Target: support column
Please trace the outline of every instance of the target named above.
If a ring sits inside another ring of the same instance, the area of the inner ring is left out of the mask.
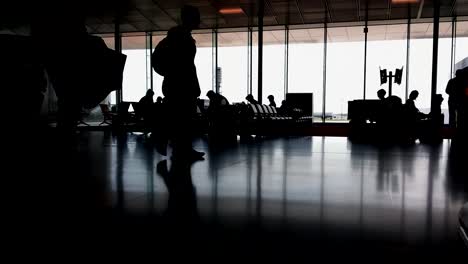
[[[363,94],[363,98],[365,101],[366,97],[367,77],[367,52],[368,34],[368,1],[366,1],[366,5],[365,22],[364,33],[365,37],[364,50],[364,80]]]
[[[114,41],[115,51],[119,52],[120,54],[122,51],[122,40],[120,30],[120,18],[121,17],[117,16],[114,22],[115,24],[114,37]],[[122,103],[123,98],[122,94],[123,94],[122,90],[117,90],[116,93],[116,102],[118,105],[121,101]]]
[[[434,0],[434,4],[433,33],[433,47],[432,70],[432,74],[431,97],[431,111],[434,111],[436,107],[435,100],[435,96],[437,92],[437,81],[438,59],[438,51],[439,33],[440,11],[440,1],[438,0]]]
[[[264,0],[260,0],[259,2],[258,19],[258,92],[257,99],[260,104],[262,104],[263,79],[263,30],[264,8]]]

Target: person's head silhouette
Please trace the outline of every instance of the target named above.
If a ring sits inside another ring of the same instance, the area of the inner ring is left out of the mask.
[[[419,96],[419,92],[415,90],[414,90],[410,93],[409,98],[410,100],[414,100]]]
[[[211,100],[215,94],[215,92],[211,90],[207,92],[206,96]]]
[[[192,30],[198,28],[200,23],[200,14],[198,8],[189,5],[185,5],[181,10],[181,20],[182,26],[186,28],[191,31]]]
[[[273,101],[274,101],[274,96],[273,95],[269,95],[267,98],[270,102]]]
[[[162,103],[163,102],[163,98],[160,96],[158,96],[156,100],[157,103]]]
[[[146,96],[151,97],[155,96],[154,95],[154,91],[150,89],[151,90],[147,90],[146,95]]]
[[[245,98],[246,100],[250,102],[250,101],[254,100],[253,96],[251,95],[253,94],[248,94]]]
[[[377,91],[377,95],[380,100],[381,100],[385,99],[386,93],[387,92],[383,89],[381,89]]]

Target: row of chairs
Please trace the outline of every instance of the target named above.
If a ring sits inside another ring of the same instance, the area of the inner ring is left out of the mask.
[[[261,119],[280,120],[290,120],[294,119],[292,117],[279,115],[276,108],[268,105],[254,104],[249,104],[249,108],[252,114],[253,114],[252,118],[255,119]]]

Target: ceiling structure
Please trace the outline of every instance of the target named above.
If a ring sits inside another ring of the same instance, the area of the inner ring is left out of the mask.
[[[165,31],[178,23],[179,10],[185,3],[198,7],[201,13],[201,29],[242,27],[253,26],[257,25],[257,12],[260,0],[86,0],[64,1],[35,1],[31,3],[26,0],[7,0],[8,4],[0,10],[0,30],[20,31],[26,27],[31,20],[57,16],[56,23],[66,23],[66,18],[76,15],[84,16],[89,33],[97,34],[114,32],[116,19],[120,20],[120,31],[125,32]],[[433,17],[433,0],[415,0],[417,3],[407,4],[392,3],[399,1],[393,0],[265,0],[264,8],[265,12],[264,22],[265,26],[312,24],[328,22],[332,23],[365,21],[366,15],[366,6],[368,6],[368,19],[372,21],[384,20],[407,19],[409,13],[413,19]],[[440,13],[441,17],[462,16],[468,16],[468,0],[440,0]],[[221,14],[220,10],[224,8],[239,8],[243,11],[238,14]]]

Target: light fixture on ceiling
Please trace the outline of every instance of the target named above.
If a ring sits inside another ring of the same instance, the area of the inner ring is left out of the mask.
[[[243,8],[237,7],[233,7],[235,8],[221,8],[219,11],[221,14],[226,15],[243,14],[245,12],[241,9]]]
[[[392,0],[392,3],[395,4],[413,4],[418,3],[421,1],[419,0]]]

